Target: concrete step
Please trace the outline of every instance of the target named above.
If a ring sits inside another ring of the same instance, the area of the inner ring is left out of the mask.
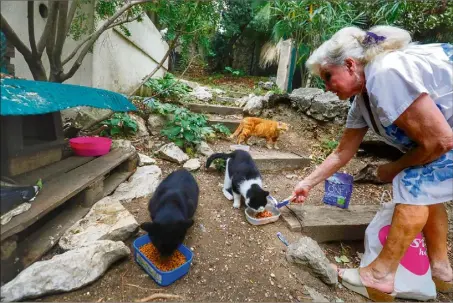
[[[218,105],[205,104],[189,103],[188,102],[187,107],[192,111],[198,113],[212,114],[223,115],[241,115],[242,113],[242,108],[238,107],[234,107]]]
[[[285,208],[282,208],[282,218],[286,223],[291,231],[301,231],[306,235],[312,238],[319,243],[323,242],[340,241],[350,241],[363,240],[365,234],[365,230],[379,209],[379,205],[352,205],[347,209],[342,209],[337,207],[325,205],[321,206],[294,204],[290,204],[289,206],[293,212]],[[297,219],[294,215],[293,211],[297,215]]]
[[[241,121],[242,120],[234,119],[224,119],[215,117],[211,117],[209,118],[208,119],[208,125],[212,125],[214,124],[221,123],[227,127],[231,132],[234,132],[239,125]]]
[[[234,104],[237,99],[239,99],[240,98],[233,97],[223,96],[219,96],[219,95],[215,97],[216,101],[221,103],[230,104]]]
[[[252,156],[260,171],[267,172],[287,170],[294,170],[304,168],[310,166],[311,160],[307,157],[302,156],[294,153],[276,150],[268,150],[263,149],[257,150],[252,147],[250,153]]]

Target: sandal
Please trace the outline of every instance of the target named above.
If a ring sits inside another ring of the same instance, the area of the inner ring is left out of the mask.
[[[344,269],[342,277],[338,274],[338,278],[342,285],[350,290],[355,292],[373,301],[378,302],[393,302],[397,293],[393,292],[392,294],[385,293],[381,291],[377,290],[373,288],[364,286],[361,280],[359,273],[359,268],[353,269]]]
[[[433,277],[432,278],[432,279],[436,287],[437,292],[444,293],[453,293],[453,281],[448,282],[440,280],[439,278]]]

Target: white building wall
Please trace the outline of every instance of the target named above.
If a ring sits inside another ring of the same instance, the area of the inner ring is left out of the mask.
[[[94,46],[93,57],[93,87],[103,88],[124,93],[130,92],[147,75],[156,67],[168,50],[168,46],[166,42],[162,40],[162,36],[149,18],[146,15],[142,22],[135,22],[126,25],[132,35],[128,37],[119,29],[112,29],[103,33]],[[163,76],[168,66],[168,58],[163,66],[153,77],[159,77]]]
[[[93,52],[86,55],[81,66],[72,78],[68,79],[66,83],[97,87],[119,92],[126,93],[140,82],[142,78],[151,72],[158,64],[168,49],[168,44],[162,40],[160,33],[148,17],[144,15],[143,22],[135,22],[127,25],[132,35],[131,37],[126,37],[120,30],[112,29],[104,32],[94,45]],[[24,43],[29,47],[29,42],[27,20],[27,1],[5,1],[1,0],[0,5],[1,13]],[[23,57],[16,49],[14,58],[10,62],[14,64],[16,76],[28,79],[34,79]],[[40,16],[38,7],[42,3],[47,5],[48,1],[34,1],[35,9],[35,35],[38,42],[47,21]],[[79,43],[68,37],[63,48],[63,59],[72,52]],[[92,3],[84,6],[85,11],[90,12],[90,20],[92,20],[94,7]],[[168,66],[168,59],[164,65],[154,77],[162,77]],[[49,63],[45,52],[42,58],[47,74],[49,70]],[[68,71],[77,57],[76,55],[65,67],[65,71]]]

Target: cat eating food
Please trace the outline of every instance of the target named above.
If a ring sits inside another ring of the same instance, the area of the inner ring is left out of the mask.
[[[267,202],[267,197],[270,193],[262,188],[262,180],[261,175],[254,161],[248,152],[241,150],[236,150],[231,153],[215,153],[208,158],[206,164],[207,169],[215,159],[222,159],[226,160],[225,177],[223,191],[224,196],[229,200],[233,200],[233,208],[239,208],[241,203],[241,196],[244,197],[246,206],[257,212],[263,212]]]
[[[248,140],[251,136],[265,138],[267,142],[266,146],[270,149],[274,148],[279,149],[276,142],[281,133],[288,131],[289,127],[287,123],[253,117],[247,117],[242,120],[240,124],[234,133],[230,137],[231,140],[235,137],[238,137],[237,144],[241,144],[243,141],[246,145]]]
[[[140,227],[147,232],[153,244],[162,257],[167,257],[172,255],[184,240],[187,230],[194,224],[193,217],[197,208],[199,195],[199,188],[196,181],[190,172],[184,169],[180,169],[173,172],[164,179],[159,185],[149,203],[148,209],[151,215],[152,222],[144,222]]]

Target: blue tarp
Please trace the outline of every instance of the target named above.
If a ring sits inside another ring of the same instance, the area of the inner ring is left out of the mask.
[[[124,95],[106,90],[75,85],[15,79],[0,79],[1,92],[0,115],[4,116],[9,115],[29,115],[42,114],[59,111],[70,108],[80,106],[86,106],[107,109],[117,112],[135,111],[137,109]]]

